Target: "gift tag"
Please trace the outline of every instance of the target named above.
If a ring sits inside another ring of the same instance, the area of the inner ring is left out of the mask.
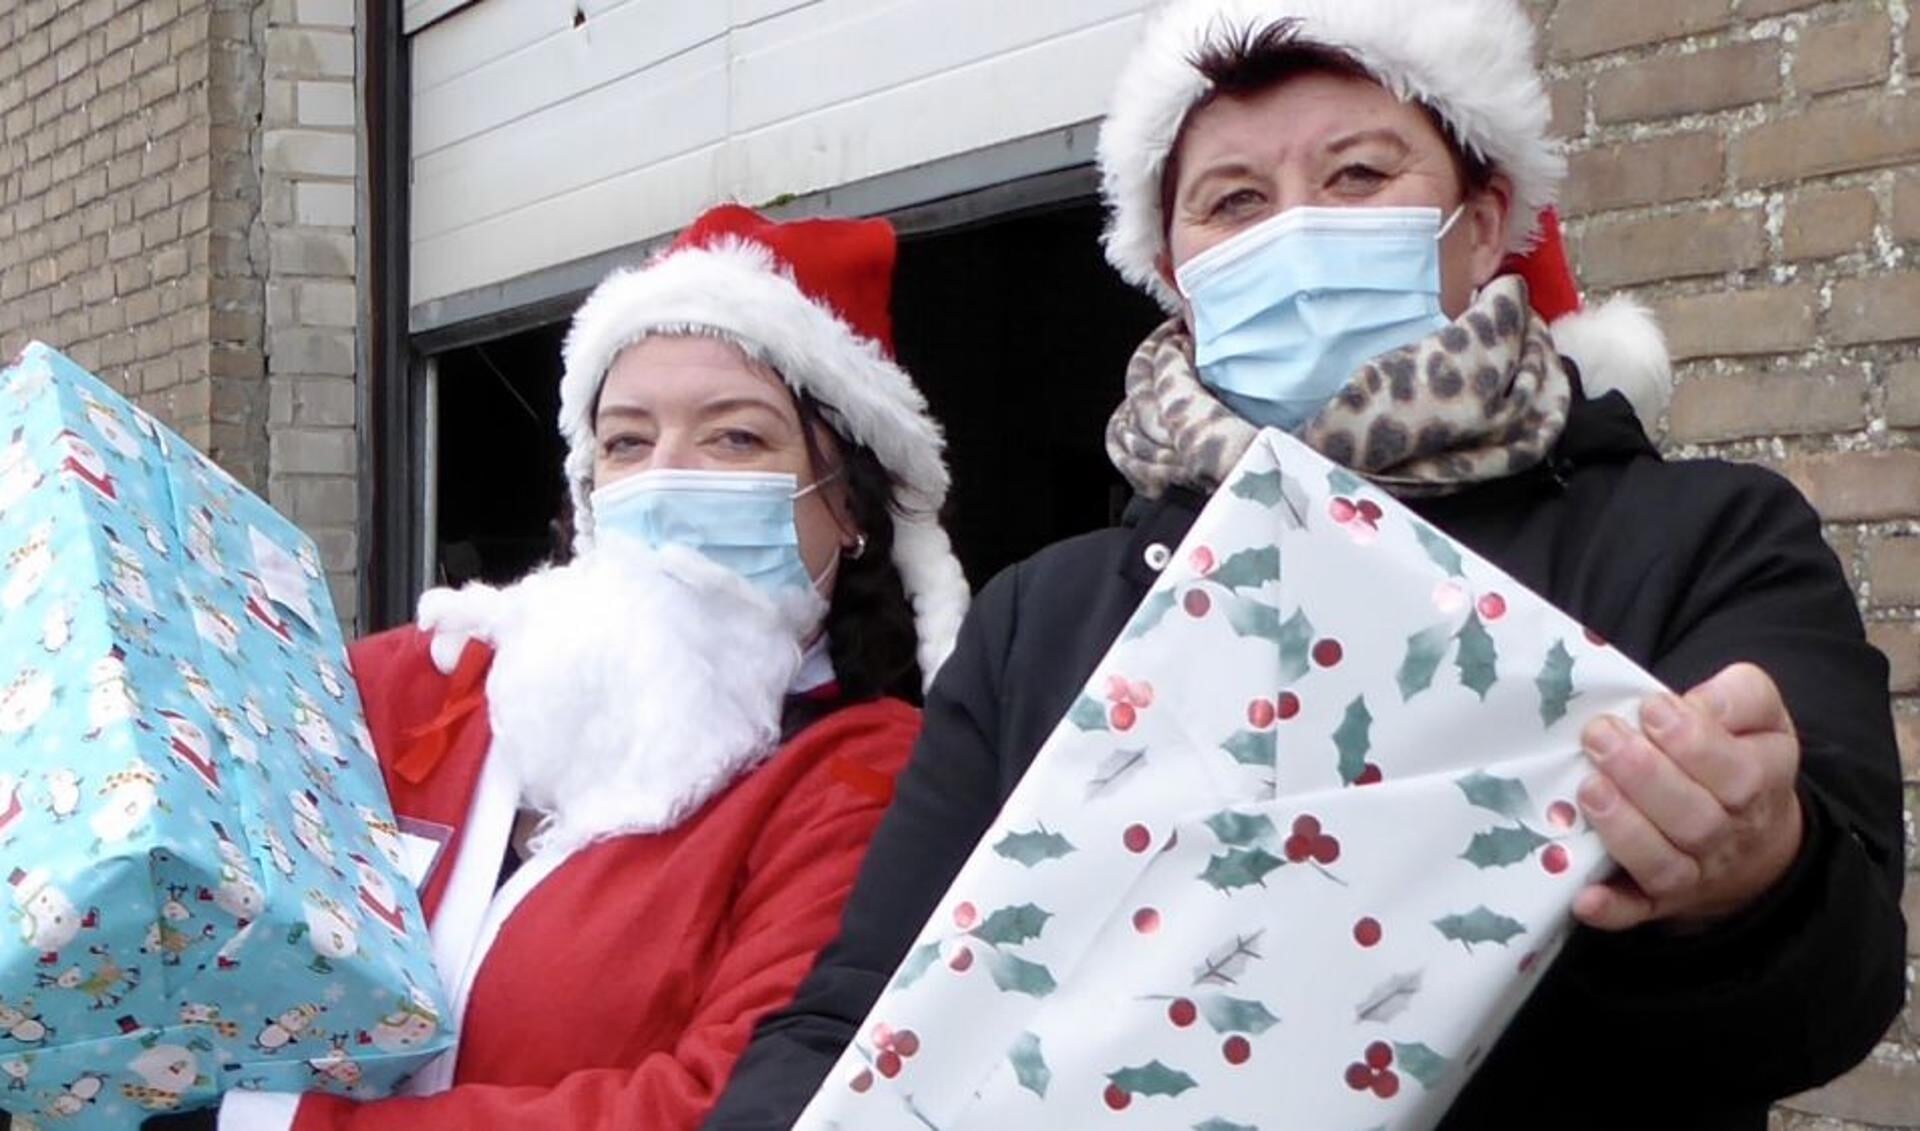
[[[318,630],[318,619],[309,597],[308,580],[298,560],[257,529],[249,527],[249,536],[256,572],[270,600],[294,613],[311,629]]]
[[[423,890],[453,834],[453,830],[445,825],[400,815],[396,820],[403,859],[401,871],[417,892]]]

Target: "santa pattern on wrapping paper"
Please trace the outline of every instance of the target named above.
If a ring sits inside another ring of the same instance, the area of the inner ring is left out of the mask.
[[[420,1014],[434,1021],[396,1055],[357,1039],[389,1016],[392,989],[435,985],[421,925],[371,760],[350,760],[345,742],[365,734],[314,547],[219,469],[52,351],[33,345],[0,379],[12,429],[0,440],[0,863],[13,929],[0,939],[0,1108],[81,1128],[130,1126],[142,1113],[192,1107],[231,1085],[383,1095],[411,1065],[405,1054],[444,1046],[450,1032],[430,998]],[[108,866],[137,853],[139,869]],[[350,985],[368,1000],[345,1001]]]
[[[1265,434],[1204,512],[963,869],[798,1126],[924,1129],[1090,1127],[1131,1114],[1159,1127],[1423,1128],[1435,1123],[1563,942],[1571,896],[1609,864],[1570,800],[1585,771],[1576,736],[1586,717],[1623,708],[1657,684],[1572,620],[1375,489],[1276,432]]]

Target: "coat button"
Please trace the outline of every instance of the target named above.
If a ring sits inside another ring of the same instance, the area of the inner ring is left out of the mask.
[[[1143,555],[1146,565],[1155,572],[1163,571],[1171,561],[1171,550],[1164,544],[1155,542],[1147,547]]]

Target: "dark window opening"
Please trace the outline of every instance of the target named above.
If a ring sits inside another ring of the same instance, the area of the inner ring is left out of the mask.
[[[900,360],[920,385],[947,431],[954,486],[948,519],[956,551],[976,588],[1005,567],[1060,539],[1110,524],[1126,500],[1126,488],[1104,454],[1105,422],[1121,399],[1126,363],[1136,345],[1162,317],[1155,303],[1124,285],[1104,262],[1097,242],[1102,215],[1096,202],[1081,203],[908,238],[902,244],[894,298],[895,339]],[[437,582],[512,581],[552,555],[564,491],[560,469],[565,450],[556,432],[562,324],[447,352],[439,357]]]

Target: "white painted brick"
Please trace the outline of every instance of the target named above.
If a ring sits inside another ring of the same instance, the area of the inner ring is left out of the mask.
[[[354,0],[296,0],[295,10],[297,22],[304,25],[317,26],[350,27],[355,25]]]
[[[267,173],[339,177],[353,177],[357,169],[357,143],[354,134],[297,129],[264,131],[263,164]]]
[[[297,301],[296,305],[298,322],[305,326],[352,328],[356,325],[358,314],[358,297],[356,287],[351,282],[303,282],[296,285]]]
[[[320,475],[351,475],[356,470],[357,458],[356,434],[352,430],[332,429],[309,429],[289,427],[270,434],[270,473],[280,475],[315,474]]]
[[[298,119],[301,125],[319,127],[354,127],[356,120],[355,91],[352,82],[301,81],[298,85]]]
[[[355,273],[357,247],[353,235],[334,231],[299,228],[283,228],[270,232],[270,267],[275,275],[314,275],[352,278]]]
[[[352,377],[356,370],[356,341],[353,331],[296,327],[268,330],[268,362],[273,374],[325,375]],[[291,414],[292,409],[290,401],[286,410]]]
[[[265,81],[264,122],[269,129],[297,126],[297,83],[292,79],[276,78]]]
[[[351,32],[285,27],[270,27],[266,34],[267,57],[266,72],[268,76],[291,76],[317,78],[353,78],[356,72],[355,41]]]
[[[319,227],[352,227],[356,221],[356,190],[353,184],[335,183],[300,182],[295,185],[293,214],[296,221],[303,225]]]

